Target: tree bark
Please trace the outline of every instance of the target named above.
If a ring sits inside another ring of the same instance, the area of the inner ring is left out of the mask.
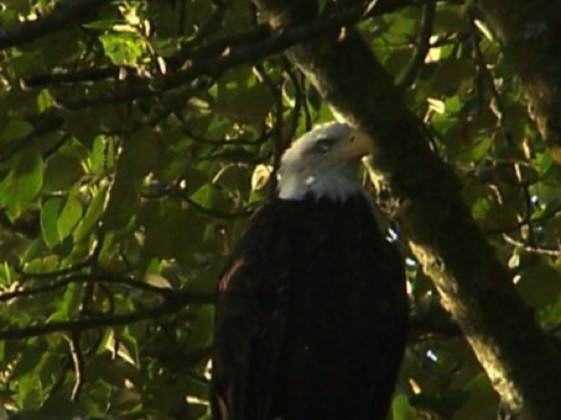
[[[494,0],[478,0],[477,4],[484,13],[503,44],[506,56],[520,76],[525,88],[529,102],[530,113],[536,122],[540,133],[551,148],[557,161],[561,161],[561,62],[557,59],[561,46],[561,0],[539,0],[535,1],[515,0],[508,1]]]
[[[537,325],[532,315],[517,296],[508,271],[501,263],[477,226],[460,196],[461,185],[454,172],[431,151],[421,125],[405,105],[401,94],[359,34],[353,28],[345,28],[291,49],[289,57],[308,77],[336,113],[351,124],[369,134],[374,146],[373,160],[374,168],[385,182],[395,204],[395,215],[416,256],[436,285],[444,305],[458,322],[477,357],[509,410],[521,414],[524,419],[557,420],[561,417],[561,400],[558,395],[561,384],[561,358]],[[316,2],[311,0],[253,0],[274,29],[305,22],[316,14]]]

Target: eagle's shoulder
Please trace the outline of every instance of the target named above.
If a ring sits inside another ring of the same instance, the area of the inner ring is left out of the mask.
[[[266,272],[270,267],[271,262],[286,248],[285,243],[287,227],[286,223],[288,216],[286,203],[278,199],[270,199],[257,208],[248,221],[246,227],[238,241],[218,281],[218,293],[227,292],[232,284],[232,280],[238,277],[245,277],[243,273],[257,274],[256,271]],[[260,279],[260,277],[250,276],[251,279]]]

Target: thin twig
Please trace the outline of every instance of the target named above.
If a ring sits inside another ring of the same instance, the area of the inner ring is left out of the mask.
[[[529,253],[552,256],[557,257],[561,256],[561,248],[550,248],[542,247],[538,246],[528,245],[520,241],[515,239],[509,235],[503,232],[502,236],[505,241],[510,244],[520,248]]]
[[[75,381],[72,389],[71,398],[72,401],[75,402],[79,400],[81,390],[84,383],[84,377],[85,371],[83,354],[80,345],[80,332],[75,331],[70,334],[70,337],[65,336],[69,346],[69,351],[74,369],[75,375]]]

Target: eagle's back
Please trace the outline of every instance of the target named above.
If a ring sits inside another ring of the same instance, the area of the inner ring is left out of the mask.
[[[220,294],[217,310],[214,361],[214,410],[218,420],[270,420],[278,416],[286,420],[334,419],[371,420],[384,419],[404,349],[407,320],[407,307],[402,264],[396,252],[379,231],[366,198],[360,195],[341,203],[309,198],[301,201],[274,200],[265,204],[252,220],[219,284]]]

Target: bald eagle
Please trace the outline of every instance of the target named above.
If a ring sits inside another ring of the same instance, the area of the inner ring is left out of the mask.
[[[397,251],[387,242],[377,226],[370,204],[356,176],[360,160],[369,150],[369,138],[345,124],[333,122],[318,126],[295,142],[283,155],[278,174],[278,193],[254,214],[218,283],[218,300],[216,309],[211,400],[214,420],[370,420],[385,419],[405,347],[408,313],[403,266]]]

